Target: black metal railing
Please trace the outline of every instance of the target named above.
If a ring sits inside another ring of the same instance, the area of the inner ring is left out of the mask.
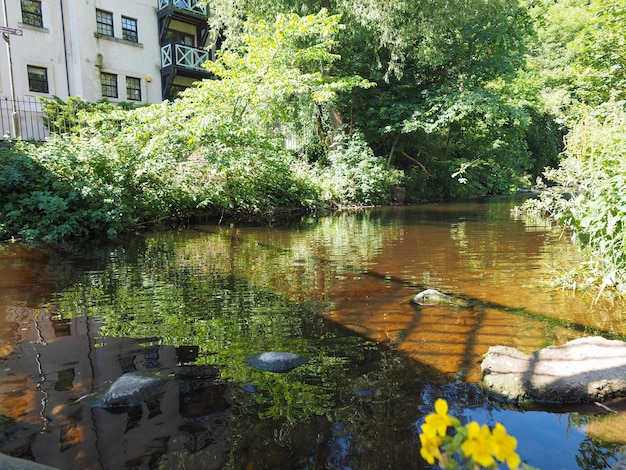
[[[50,135],[44,124],[42,106],[42,102],[36,98],[26,97],[13,99],[7,96],[0,96],[0,140],[9,140],[20,136],[23,140],[40,141],[46,141]]]
[[[164,8],[171,7],[177,8],[188,11],[201,14],[205,16],[209,15],[208,2],[205,0],[158,0],[158,9],[160,10]]]

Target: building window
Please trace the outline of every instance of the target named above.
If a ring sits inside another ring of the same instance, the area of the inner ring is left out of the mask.
[[[27,70],[29,86],[29,90],[33,92],[44,93],[48,93],[49,91],[47,69],[42,67],[39,67],[28,65]]]
[[[175,43],[193,47],[195,45],[194,36],[190,34],[170,29],[166,32],[165,41],[168,42],[175,42]]]
[[[141,80],[138,78],[130,77],[126,77],[127,99],[134,101],[141,101]]]
[[[31,0],[21,0],[22,16],[22,20],[24,24],[26,24],[39,27],[43,27],[43,22],[41,5],[41,1]]]
[[[122,24],[122,36],[124,40],[135,42],[138,42],[137,21],[138,20],[122,16],[121,20]]]
[[[108,73],[101,72],[101,78],[102,96],[104,97],[117,98],[118,96],[117,75]]]
[[[114,37],[113,20],[113,13],[97,9],[96,11],[97,29],[97,33],[105,36]]]
[[[179,97],[181,94],[187,87],[180,85],[173,84],[170,89],[170,98],[174,99],[175,98]]]

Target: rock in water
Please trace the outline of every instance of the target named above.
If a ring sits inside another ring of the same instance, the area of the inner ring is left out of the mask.
[[[250,393],[257,393],[259,392],[258,387],[253,384],[244,384],[240,387],[244,390]]]
[[[267,371],[281,373],[285,373],[290,371],[297,367],[302,365],[307,362],[307,358],[293,353],[285,352],[264,352],[262,353],[255,354],[244,359],[245,363],[257,369]]]
[[[507,400],[552,403],[577,403],[603,401],[618,397],[626,397],[626,342],[595,337],[584,337],[569,342],[561,346],[551,346],[529,354],[525,354],[512,347],[500,346],[491,346],[481,364],[484,388],[492,394]]]
[[[420,292],[414,296],[411,302],[420,305],[425,305],[448,304],[453,304],[455,300],[451,296],[444,294],[434,289],[427,289],[421,292]]]
[[[155,375],[133,373],[127,373],[118,378],[113,384],[98,397],[97,401],[92,404],[92,406],[102,408],[117,408],[132,407],[142,403],[154,395],[167,380],[165,378]]]

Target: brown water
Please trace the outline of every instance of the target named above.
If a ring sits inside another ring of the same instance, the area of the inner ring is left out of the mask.
[[[494,199],[470,202],[375,209],[301,221],[289,226],[257,227],[207,226],[137,237],[120,246],[93,246],[64,251],[16,245],[0,246],[0,413],[15,419],[17,424],[0,441],[2,452],[65,469],[176,468],[426,468],[419,455],[419,425],[437,397],[444,396],[458,416],[490,423],[500,421],[519,439],[521,458],[540,468],[610,468],[626,439],[622,415],[608,418],[600,407],[571,410],[516,410],[486,398],[478,388],[480,359],[491,345],[504,344],[527,352],[585,335],[626,336],[624,303],[610,298],[594,303],[592,295],[566,290],[550,284],[563,266],[575,266],[584,261],[563,235],[540,223],[511,217],[514,200]],[[92,406],[98,395],[123,372],[158,372],[169,379],[159,391],[132,407],[108,410]],[[294,351],[309,358],[305,365],[285,375],[258,371],[243,363],[245,356],[265,350]],[[408,302],[422,288],[435,288],[468,300],[469,308],[438,306],[418,307]]]

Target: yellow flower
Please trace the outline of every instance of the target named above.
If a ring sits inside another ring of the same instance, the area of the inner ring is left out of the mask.
[[[422,431],[430,438],[437,436],[445,437],[448,426],[452,426],[452,421],[450,416],[448,413],[448,403],[442,398],[436,400],[435,405],[435,413],[427,416],[426,415],[425,422],[421,427]]]
[[[430,437],[425,434],[420,434],[419,436],[421,444],[420,453],[423,458],[430,464],[434,464],[435,459],[441,459],[441,455],[439,447],[441,445],[442,441],[441,437],[435,435],[435,436]]]
[[[503,462],[506,462],[510,469],[515,469],[519,467],[520,463],[520,457],[515,451],[517,444],[516,439],[512,436],[508,435],[504,426],[500,423],[497,422],[492,432],[492,441],[494,448],[494,454],[497,459]]]
[[[491,439],[491,432],[489,428],[486,424],[481,427],[478,423],[473,421],[467,425],[467,432],[468,436],[466,440],[461,444],[461,448],[466,457],[471,457],[474,461],[476,463],[484,467],[489,467],[495,464],[495,461],[492,455],[492,451],[494,446]]]

